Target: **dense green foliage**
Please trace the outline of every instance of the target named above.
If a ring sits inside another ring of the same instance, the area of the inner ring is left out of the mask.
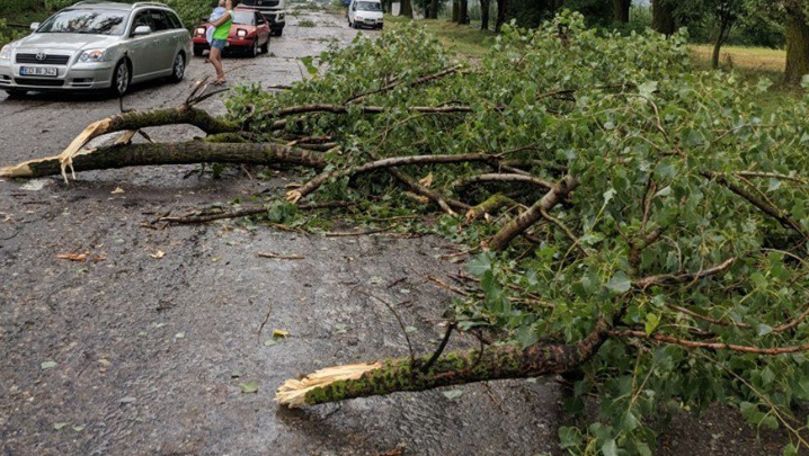
[[[751,86],[728,74],[693,71],[689,66],[684,35],[666,39],[654,34],[602,35],[585,27],[581,15],[567,13],[534,31],[508,29],[476,68],[413,88],[406,83],[452,64],[438,42],[417,27],[372,41],[360,35],[347,50],[333,49],[308,64],[314,77],[273,95],[255,87],[242,89],[227,102],[232,117],[248,124],[257,136],[265,135],[279,108],[312,103],[340,103],[395,79],[402,82],[393,89],[368,96],[361,104],[386,107],[382,114],[368,115],[355,108],[347,114],[311,114],[287,125],[287,133],[333,135],[342,147],[327,154],[337,168],[368,162],[369,157],[477,152],[505,153],[534,175],[553,182],[566,173],[578,177],[582,185],[552,214],[558,223],[540,223],[531,230],[532,242],[517,239],[505,253],[479,253],[468,266],[481,280],[482,294],[454,302],[455,316],[464,328],[487,327],[504,339],[530,345],[541,339],[579,340],[599,318],[615,319],[617,327],[685,339],[765,347],[803,344],[809,334],[809,325],[798,318],[809,298],[806,240],[722,185],[718,175],[772,205],[796,221],[798,230],[809,232],[809,214],[807,101],[798,100],[767,116],[747,96],[768,89],[768,80]],[[664,344],[647,339],[614,336],[582,370],[567,405],[572,411],[582,412],[585,398],[594,393],[600,403],[596,415],[560,430],[561,444],[573,454],[650,454],[656,440],[649,421],[659,424],[670,410],[698,410],[715,400],[737,406],[755,428],[788,427],[791,441],[785,455],[804,443],[796,432],[805,425],[792,418],[790,406],[809,397],[809,363],[803,353],[769,357],[726,350],[708,350]],[[360,207],[352,214],[359,220],[405,214],[424,214],[433,209],[413,201],[382,172],[350,181],[347,177],[333,180],[312,198],[356,200]],[[479,186],[456,191],[455,180],[493,170],[482,163],[404,168],[415,177],[429,177],[433,189],[475,205],[498,189],[527,206],[544,193],[521,185]],[[516,208],[508,208],[488,221],[467,222],[460,216],[443,215],[427,227],[474,248],[498,229]],[[664,274],[692,274],[725,263],[727,267],[705,277],[641,287],[642,278]],[[472,113],[447,115],[413,113],[408,106],[470,105]],[[739,175],[742,170],[773,174]]]

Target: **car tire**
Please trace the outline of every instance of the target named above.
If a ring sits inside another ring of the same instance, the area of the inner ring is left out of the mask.
[[[128,91],[131,80],[131,74],[127,60],[120,60],[114,68],[111,81],[110,92],[117,97],[122,97]]]
[[[277,37],[281,37],[283,33],[283,27],[282,29],[278,29],[278,30],[273,32],[273,35]]]
[[[9,99],[18,99],[22,98],[27,94],[27,90],[13,89],[7,89],[5,90]]]
[[[193,49],[193,53],[195,57],[202,57],[204,53],[204,49],[196,47]]]
[[[257,57],[258,53],[259,55],[259,50],[258,39],[256,39],[253,44],[248,51],[248,55],[253,58]]]
[[[183,80],[186,69],[186,61],[184,53],[181,52],[176,55],[172,67],[172,73],[170,77],[171,81],[176,83]]]

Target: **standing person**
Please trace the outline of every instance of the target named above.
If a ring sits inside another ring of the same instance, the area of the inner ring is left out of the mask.
[[[217,8],[212,12],[210,24],[214,28],[211,36],[209,60],[215,69],[217,78],[214,82],[215,85],[221,85],[225,83],[225,74],[222,62],[222,53],[226,45],[232,23],[232,0],[219,0]]]

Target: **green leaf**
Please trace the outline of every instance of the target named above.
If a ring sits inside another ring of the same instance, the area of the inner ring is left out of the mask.
[[[632,283],[630,279],[626,273],[622,271],[617,271],[613,276],[606,285],[609,290],[615,294],[622,294],[627,292],[631,289]]]
[[[560,440],[560,445],[562,449],[570,449],[580,447],[583,442],[583,437],[578,429],[574,427],[566,426],[560,426],[558,431],[558,435]]]
[[[463,395],[463,390],[457,389],[452,389],[454,390],[450,390],[442,392],[442,393],[448,400],[452,400],[453,401],[457,399]]]
[[[656,314],[648,313],[646,315],[645,330],[648,336],[650,335],[656,330],[660,323],[660,316]]]
[[[487,272],[491,270],[492,263],[491,262],[492,258],[491,254],[487,253],[481,253],[473,258],[468,262],[467,269],[470,273],[476,277],[480,277]]]
[[[254,381],[251,381],[239,384],[242,393],[245,394],[257,393],[259,386],[258,382]]]
[[[773,329],[773,328],[768,325],[762,323],[757,326],[757,333],[759,336],[763,336],[772,333]]]
[[[601,446],[601,450],[604,456],[617,456],[617,445],[615,439],[609,439]]]
[[[638,90],[641,95],[648,98],[652,96],[654,92],[656,92],[658,88],[658,81],[648,81],[638,86]]]
[[[793,443],[789,443],[784,447],[783,452],[783,456],[798,456],[798,448]]]

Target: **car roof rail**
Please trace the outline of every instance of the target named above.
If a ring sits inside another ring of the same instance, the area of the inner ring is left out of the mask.
[[[168,7],[166,4],[158,2],[148,1],[144,1],[146,2],[136,2],[132,4],[132,8],[148,6],[158,7],[162,7],[166,8]]]
[[[85,5],[94,4],[105,3],[109,3],[110,0],[83,0],[70,5],[73,6]]]

